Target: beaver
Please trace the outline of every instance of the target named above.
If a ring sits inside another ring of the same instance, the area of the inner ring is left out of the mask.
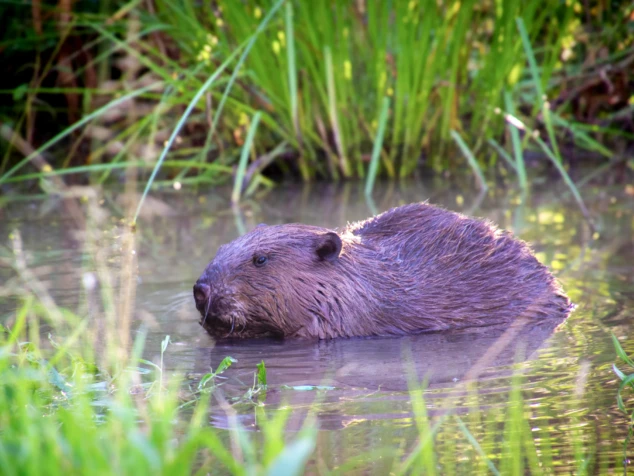
[[[571,308],[571,303],[549,270],[536,259],[528,245],[487,221],[472,218],[425,203],[416,203],[395,208],[369,219],[348,225],[340,231],[301,224],[261,225],[231,243],[221,246],[194,286],[194,296],[203,327],[215,338],[272,336],[328,339],[338,337],[403,335],[480,326],[506,325],[521,317],[533,319],[566,318]]]

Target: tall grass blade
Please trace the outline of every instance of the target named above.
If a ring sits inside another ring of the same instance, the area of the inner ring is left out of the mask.
[[[466,426],[462,420],[458,415],[454,415],[454,419],[455,418],[462,432],[473,447],[480,456],[485,462],[490,471],[496,476],[500,476],[500,473],[497,469],[494,464],[486,454],[478,442],[473,435]]]
[[[293,5],[290,0],[286,5],[286,15],[285,19],[286,27],[287,53],[289,89],[291,106],[291,112],[294,131],[299,143],[301,143],[299,120],[298,113],[297,82],[296,56],[295,51],[293,17]]]
[[[229,80],[216,110],[210,133],[209,132],[211,138],[216,130],[218,122],[229,94],[234,84],[243,64],[252,48],[257,38],[266,27],[274,15],[284,2],[286,0],[278,0],[264,18],[248,41],[243,53],[240,57]]]
[[[324,51],[324,55],[326,67],[326,74],[328,98],[328,104],[329,114],[340,162],[340,167],[344,177],[350,177],[350,169],[346,155],[344,141],[339,124],[337,109],[335,84],[333,68],[332,55],[330,48],[326,47]]]
[[[157,173],[163,160],[187,118],[204,93],[224,70],[237,54],[240,49],[236,49],[231,54],[214,73],[203,85],[189,104],[185,112],[179,121],[174,131],[170,137],[152,174],[146,186],[131,224],[135,224],[146,196]],[[209,137],[213,135],[223,107],[229,93],[237,76],[239,70],[257,38],[269,22],[284,0],[279,0],[264,18],[256,30],[250,38],[237,64],[224,92],[216,112]]]
[[[557,114],[551,111],[551,117],[555,124],[561,127],[564,127],[570,131],[576,139],[578,139],[585,147],[610,159],[614,158],[614,153],[603,145],[592,138],[573,123],[566,120]]]
[[[467,160],[478,182],[480,189],[484,191],[488,190],[488,186],[485,179],[484,175],[478,163],[473,154],[460,135],[455,130],[451,130],[450,133],[452,137],[459,147]]]
[[[141,168],[149,168],[155,166],[151,164],[143,161],[130,161],[126,162],[122,162],[100,163],[60,169],[56,169],[49,172],[41,172],[29,174],[24,174],[7,179],[5,183],[15,183],[30,180],[39,179],[52,176],[59,176],[83,173],[92,173],[102,171],[111,171],[119,169],[124,169],[132,167]],[[179,169],[183,167],[187,167],[218,172],[222,172],[228,175],[233,171],[230,166],[213,163],[202,163],[192,160],[164,160],[162,164],[163,169],[164,167]]]
[[[509,131],[515,160],[515,168],[517,172],[520,188],[523,190],[528,190],[528,185],[522,147],[518,129],[512,126]],[[514,104],[510,92],[506,91],[505,90],[504,95],[505,108],[508,113],[514,116],[515,112]]]
[[[249,128],[247,136],[241,152],[241,154],[236,174],[231,200],[234,205],[239,203],[243,187],[243,183],[248,162],[249,154],[258,125],[262,114],[258,111],[254,116]]]
[[[538,100],[540,105],[545,101],[545,96],[537,64],[524,22],[522,17],[515,18],[525,52],[528,60],[529,66],[536,90],[538,96]]]
[[[284,475],[294,476],[304,474],[304,470],[307,462],[311,456],[315,447],[316,441],[316,431],[310,431],[300,436],[294,441],[287,445],[285,447],[270,465],[266,473],[271,476]]]
[[[383,142],[389,110],[390,100],[386,95],[383,99],[379,117],[377,133],[374,142],[368,175],[366,181],[365,192],[366,196],[371,195],[374,185],[377,173]]]
[[[539,136],[533,135],[531,136],[548,157],[555,166],[573,195],[586,219],[592,224],[593,222],[591,219],[589,212],[577,188],[562,164],[560,158],[557,157],[543,140]]]
[[[626,363],[630,366],[634,368],[634,362],[627,354],[622,347],[617,337],[611,332],[611,337],[617,356]]]
[[[542,115],[546,128],[554,155],[558,158],[559,162],[562,162],[550,115],[550,106],[544,93],[542,85],[542,79],[539,72],[533,50],[522,18],[516,18],[516,22],[519,30],[523,45],[529,64],[529,68],[533,77],[533,81],[538,97],[538,102],[541,106]]]
[[[513,171],[517,172],[516,164],[506,150],[494,139],[490,138],[488,142],[498,153],[500,157],[502,157],[511,168]]]

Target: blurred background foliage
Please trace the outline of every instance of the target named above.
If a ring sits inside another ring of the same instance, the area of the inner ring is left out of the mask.
[[[115,170],[153,166],[177,122],[204,82],[228,60],[228,65],[198,101],[166,157],[164,179],[215,184],[233,180],[240,151],[256,110],[261,113],[261,122],[251,145],[247,180],[266,185],[278,177],[341,179],[366,177],[384,100],[390,101],[385,132],[378,155],[380,176],[409,177],[423,165],[445,173],[459,171],[466,164],[455,142],[461,140],[475,158],[474,167],[524,176],[524,168],[548,163],[543,147],[529,139],[539,135],[557,160],[597,167],[614,160],[628,163],[633,143],[634,6],[628,1],[400,0],[385,2],[319,0],[312,2],[286,1],[77,1],[61,0],[56,3],[1,1],[0,46],[5,73],[0,79],[2,133],[0,175],[61,132],[68,132],[34,162],[46,173],[94,172],[91,179],[105,182]],[[68,128],[110,102],[136,90],[139,95],[107,109],[71,132]],[[10,180],[34,178],[21,168]],[[255,34],[269,13],[268,23]]]

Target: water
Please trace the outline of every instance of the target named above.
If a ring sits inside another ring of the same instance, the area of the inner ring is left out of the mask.
[[[573,460],[570,427],[577,427],[597,446],[602,468],[620,468],[627,421],[615,406],[618,381],[610,367],[616,359],[609,332],[619,336],[626,351],[634,354],[634,340],[628,339],[634,330],[634,198],[621,186],[586,188],[583,193],[598,230],[591,229],[563,188],[545,186],[522,204],[516,193],[501,191],[482,196],[451,188],[439,182],[395,184],[380,186],[369,205],[364,199],[360,187],[351,184],[283,187],[246,201],[238,214],[228,204],[228,192],[202,193],[175,191],[154,194],[139,223],[134,251],[138,263],[132,329],[147,328],[146,358],[158,361],[162,338],[169,334],[172,342],[165,357],[167,372],[184,372],[193,384],[228,355],[238,360],[223,375],[218,390],[228,402],[238,401],[253,384],[256,365],[264,359],[268,372],[269,390],[257,399],[268,413],[283,405],[292,407],[288,430],[299,430],[310,407],[315,411],[320,430],[317,450],[320,460],[330,468],[351,457],[373,449],[401,446],[406,455],[417,439],[408,389],[412,381],[426,380],[425,400],[432,420],[445,414],[448,403],[466,416],[475,406],[465,395],[463,383],[466,377],[478,377],[478,406],[492,410],[488,415],[505,414],[513,374],[521,370],[523,396],[535,412],[530,426],[562,438],[556,451],[560,469],[565,471]],[[214,342],[199,325],[190,289],[219,246],[262,222],[269,224],[297,222],[337,228],[394,206],[424,199],[454,210],[490,219],[532,244],[540,259],[551,267],[578,308],[562,326],[537,326],[525,329],[500,348],[501,331],[477,330],[399,338],[342,339],[327,341],[270,340]],[[60,200],[30,200],[6,203],[0,210],[0,238],[9,245],[18,230],[31,276],[26,282],[42,284],[58,303],[84,314],[91,313],[91,285],[99,278],[98,265],[115,270],[121,266],[120,216],[128,201],[123,193],[93,190],[77,211]],[[232,407],[245,428],[258,429],[253,405],[243,401]],[[213,407],[209,423],[223,429],[235,423],[220,406]],[[0,277],[8,287],[25,286],[6,268],[0,268]],[[393,462],[389,457],[374,460],[372,471],[387,470]],[[0,300],[1,320],[8,315],[12,303]]]

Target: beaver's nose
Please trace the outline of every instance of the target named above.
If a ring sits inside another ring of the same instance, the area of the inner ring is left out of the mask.
[[[208,300],[210,295],[211,290],[210,286],[204,283],[199,282],[194,285],[193,290],[195,300],[197,305],[205,304]]]

